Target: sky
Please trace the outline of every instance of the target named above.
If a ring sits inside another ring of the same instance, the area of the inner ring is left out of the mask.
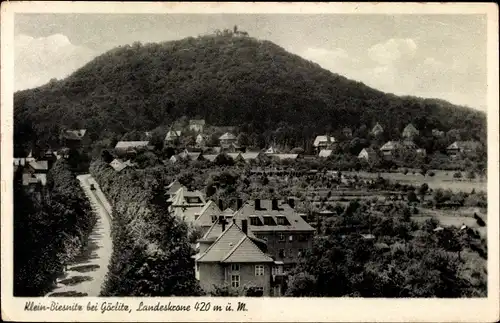
[[[114,47],[139,41],[143,43],[166,41],[210,33],[217,29],[231,28],[235,25],[248,32],[250,36],[271,41],[291,52],[319,64],[324,68],[388,93],[443,99],[455,103],[486,111],[487,93],[487,36],[485,15],[426,15],[278,14],[38,14],[16,14],[14,22],[14,62],[15,91],[46,84],[52,78],[62,79],[97,56]]]

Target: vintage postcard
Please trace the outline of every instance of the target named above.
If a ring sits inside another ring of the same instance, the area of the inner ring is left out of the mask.
[[[181,322],[494,322],[499,320],[499,207],[498,203],[499,125],[498,6],[484,3],[298,3],[24,2],[1,3],[1,313],[4,321]]]

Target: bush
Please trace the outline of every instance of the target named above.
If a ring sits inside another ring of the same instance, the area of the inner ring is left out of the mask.
[[[462,173],[460,172],[456,172],[453,174],[453,178],[458,179],[462,178]]]
[[[435,176],[435,173],[433,171],[429,171],[427,174],[428,176],[433,177]]]

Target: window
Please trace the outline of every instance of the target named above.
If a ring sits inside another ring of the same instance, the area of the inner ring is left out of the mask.
[[[189,204],[198,204],[202,203],[201,199],[198,197],[185,197],[186,202]]]
[[[240,284],[240,276],[238,275],[231,275],[231,286],[234,288],[239,288]]]
[[[253,216],[254,217],[250,217],[250,225],[255,226],[259,226],[261,225],[261,221],[260,221],[259,217]]]
[[[283,216],[278,216],[276,217],[277,221],[277,224],[280,225],[285,225],[286,218]]]
[[[240,270],[240,265],[238,264],[231,264],[231,271],[234,272],[239,272]]]
[[[289,241],[293,241],[293,237],[291,234],[289,237]]]
[[[263,276],[264,274],[264,266],[262,265],[255,265],[255,276]]]
[[[264,221],[264,225],[273,225],[273,226],[277,224],[275,222],[273,218],[274,217],[269,216],[265,216],[263,217]]]
[[[279,236],[279,241],[285,241],[285,235],[282,233],[280,233]]]
[[[283,269],[282,266],[273,266],[272,271],[272,275],[279,275],[283,273]]]
[[[285,257],[285,253],[284,249],[279,249],[279,256],[280,258],[284,258]]]

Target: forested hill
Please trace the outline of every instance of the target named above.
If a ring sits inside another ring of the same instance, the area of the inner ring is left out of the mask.
[[[218,35],[143,45],[139,43],[114,49],[96,58],[63,80],[55,80],[41,87],[15,93],[14,106],[16,144],[36,139],[42,141],[58,133],[60,127],[87,128],[96,140],[110,133],[123,133],[133,130],[149,130],[161,125],[167,125],[181,116],[205,118],[208,124],[240,126],[248,134],[259,134],[267,130],[287,129],[293,143],[298,145],[322,132],[339,130],[346,125],[355,129],[364,124],[369,129],[377,122],[381,123],[389,134],[398,135],[410,120],[422,132],[430,132],[434,127],[446,131],[453,129],[466,129],[467,135],[485,138],[486,114],[463,107],[459,107],[443,101],[397,96],[381,92],[326,70],[318,65],[286,51],[272,42],[246,37],[224,36]]]

